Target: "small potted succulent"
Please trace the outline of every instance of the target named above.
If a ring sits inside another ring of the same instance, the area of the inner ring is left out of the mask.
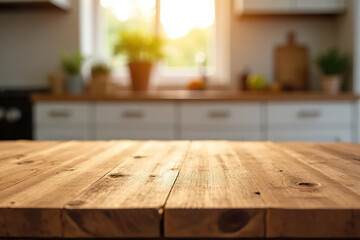
[[[99,62],[99,63],[94,64],[91,69],[92,78],[93,80],[102,81],[107,81],[110,79],[111,75],[111,67],[107,64],[103,62]]]
[[[114,55],[123,54],[127,57],[128,65],[132,82],[132,89],[135,91],[146,91],[148,88],[152,69],[155,62],[163,58],[163,41],[160,37],[153,35],[149,35],[142,32],[134,31],[123,31],[119,33],[119,38],[114,48]]]
[[[82,93],[84,88],[83,84],[83,80],[81,75],[81,71],[82,65],[85,59],[81,54],[81,53],[77,51],[73,55],[65,54],[65,53],[61,55],[61,61],[62,67],[64,71],[66,74],[66,87],[67,93],[72,94],[78,94]]]
[[[99,62],[99,63],[94,64],[91,69],[92,80],[91,83],[91,92],[97,95],[104,95],[108,94],[109,90],[109,85],[111,81],[111,67],[107,64],[103,62]]]
[[[321,85],[324,92],[329,93],[336,93],[340,92],[344,74],[345,74],[348,68],[348,60],[346,56],[341,55],[337,49],[332,48],[319,55],[316,61],[318,66],[322,73]]]

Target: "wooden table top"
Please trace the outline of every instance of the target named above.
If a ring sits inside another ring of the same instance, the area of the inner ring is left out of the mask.
[[[107,96],[95,96],[90,94],[70,95],[61,95],[38,93],[32,94],[32,99],[34,102],[47,101],[115,101],[355,101],[359,99],[359,96],[352,93],[326,94],[321,92],[255,92],[223,91],[214,90],[198,91],[174,90],[164,91],[150,91],[144,92],[120,91],[115,94]]]
[[[340,143],[332,144],[210,141],[158,141],[56,142],[6,141],[0,143],[0,237],[70,237],[74,238],[91,237],[181,237],[185,238],[198,237],[235,237],[360,237],[360,145]]]

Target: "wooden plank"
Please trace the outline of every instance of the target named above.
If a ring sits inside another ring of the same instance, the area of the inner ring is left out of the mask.
[[[137,151],[134,157],[128,158],[77,197],[68,202],[63,218],[64,226],[64,237],[161,237],[161,224],[163,207],[175,180],[178,174],[179,168],[186,154],[190,142],[156,142],[150,141]]]
[[[17,184],[52,168],[65,163],[64,159],[66,159],[73,156],[73,150],[68,146],[71,146],[79,151],[83,151],[87,150],[86,144],[81,144],[74,142],[67,142],[63,143],[53,143],[37,144],[35,143],[25,144],[31,147],[26,146],[27,152],[17,153],[18,151],[7,157],[7,161],[4,160],[1,164],[0,175],[0,191]],[[48,158],[50,154],[52,157]]]
[[[241,158],[244,167],[250,172],[256,184],[267,207],[266,220],[266,237],[360,237],[360,216],[359,212],[360,206],[360,197],[359,193],[348,189],[338,182],[299,159],[275,147],[273,143],[230,143]]]
[[[200,237],[204,238],[209,237],[264,237],[264,203],[255,184],[252,180],[249,173],[243,166],[239,158],[225,142],[192,142],[188,155],[183,165],[165,206],[164,215],[164,225],[165,237]]]
[[[274,146],[315,169],[339,183],[344,187],[349,189],[356,193],[360,194],[360,184],[359,186],[360,178],[360,150],[358,144],[353,149],[351,145],[334,143],[330,144],[306,143],[276,143]],[[354,151],[358,150],[357,156]],[[351,147],[348,150],[347,147]]]
[[[124,141],[122,142],[84,142],[80,144],[74,144],[68,147],[72,155],[59,153],[59,157],[63,156],[64,164],[60,164],[11,187],[0,192],[0,236],[5,237],[60,237],[63,235],[62,216],[62,210],[66,203],[70,201],[77,195],[111,170],[125,159],[131,156],[142,143],[136,142]],[[49,159],[53,158],[52,154],[48,154]]]
[[[25,140],[21,140],[17,141],[0,141],[0,162],[17,159],[18,160],[25,158],[28,154],[31,154],[36,152],[45,148],[49,148],[53,146],[55,146],[60,143],[58,142],[33,142]]]

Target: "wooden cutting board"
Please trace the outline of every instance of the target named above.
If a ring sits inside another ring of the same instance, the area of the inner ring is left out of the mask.
[[[283,89],[296,90],[308,90],[308,52],[306,46],[301,46],[296,43],[296,37],[294,33],[289,33],[287,37],[287,41],[285,45],[276,47],[275,56],[276,80],[280,85]]]

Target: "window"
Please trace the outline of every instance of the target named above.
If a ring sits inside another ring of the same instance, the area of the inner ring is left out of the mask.
[[[220,36],[231,26],[224,27],[224,19],[231,14],[220,9],[230,10],[223,5],[229,5],[230,0],[94,0],[94,21],[94,51],[97,58],[106,59],[112,59],[115,70],[115,76],[123,82],[128,78],[125,57],[118,56],[114,58],[112,54],[114,45],[121,30],[139,30],[160,35],[166,41],[165,52],[165,57],[154,71],[152,80],[158,85],[173,85],[184,86],[189,79],[200,75],[199,69],[200,62],[205,61],[207,74],[211,84],[223,84],[229,82],[223,73],[229,69],[229,65],[224,67],[229,54],[229,39]]]

